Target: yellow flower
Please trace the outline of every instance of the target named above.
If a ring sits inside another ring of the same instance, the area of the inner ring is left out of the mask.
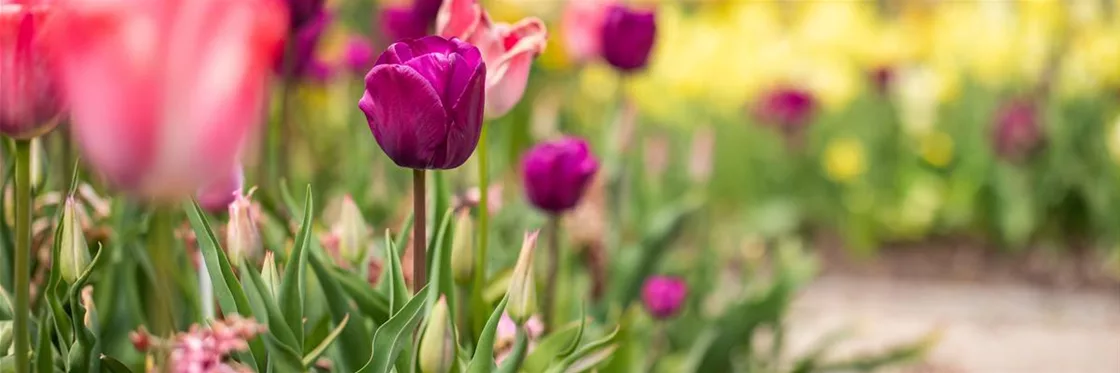
[[[823,164],[827,175],[831,180],[842,183],[847,183],[852,181],[863,174],[866,168],[865,153],[863,145],[859,139],[852,137],[841,137],[843,138],[833,139],[827,145],[824,154]]]
[[[947,133],[936,131],[929,134],[922,139],[920,144],[921,154],[922,158],[931,165],[938,167],[943,167],[947,165],[951,162],[954,156],[954,141]]]

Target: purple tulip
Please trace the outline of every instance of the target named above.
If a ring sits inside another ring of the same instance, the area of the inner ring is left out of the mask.
[[[817,101],[809,91],[793,87],[780,87],[764,94],[756,104],[754,108],[754,114],[757,120],[763,124],[776,126],[786,133],[797,133],[810,122],[817,108]]]
[[[1044,134],[1038,119],[1037,109],[1032,101],[1020,99],[1006,102],[996,111],[992,133],[993,146],[998,156],[1006,160],[1013,161],[1019,161],[1024,159],[1041,146],[1044,139]]]
[[[387,41],[391,42],[395,42],[407,39],[419,38],[428,35],[428,29],[430,21],[423,19],[416,13],[412,7],[385,7],[380,10],[379,17],[379,22],[382,33]]]
[[[449,40],[436,36],[427,37],[394,43],[380,56],[365,78],[365,92],[358,105],[365,115],[374,137],[385,153],[399,166],[416,169],[449,169],[458,167],[470,157],[479,141],[485,100],[484,89],[486,74],[480,51],[476,47],[454,38]]]
[[[557,141],[538,144],[527,153],[522,160],[522,171],[523,183],[529,199],[536,207],[548,212],[556,214],[572,208],[578,203],[599,167],[598,162],[590,152],[588,144],[582,139],[569,137]]]
[[[423,21],[427,27],[434,24],[443,1],[444,0],[415,0],[412,5],[412,9],[417,18]]]
[[[643,302],[646,308],[651,315],[658,319],[667,319],[677,314],[687,296],[687,285],[679,278],[667,276],[654,276],[647,279],[644,284],[642,290],[642,296]]]
[[[614,4],[608,9],[601,32],[601,52],[606,61],[618,69],[627,72],[633,71],[645,67],[654,44],[656,33],[656,24],[655,13],[651,10],[647,11],[631,10],[620,4]]]
[[[355,35],[350,37],[347,43],[344,56],[345,65],[349,71],[355,74],[363,74],[369,70],[374,60],[374,50],[370,41],[364,37],[359,35]]]
[[[292,30],[297,30],[303,27],[307,23],[318,17],[323,10],[325,0],[287,0],[290,20],[289,25]]]
[[[293,44],[289,52],[292,56],[285,56],[281,55],[276,65],[278,72],[284,73],[285,58],[289,59],[289,71],[293,77],[303,77],[315,72],[311,71],[316,50],[319,42],[328,26],[333,20],[333,16],[325,11],[321,11],[301,27],[294,30]]]

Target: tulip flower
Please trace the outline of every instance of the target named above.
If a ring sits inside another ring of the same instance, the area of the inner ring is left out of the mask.
[[[359,35],[353,35],[347,42],[344,54],[344,62],[347,69],[354,74],[366,74],[374,62],[374,50],[371,41]]]
[[[316,59],[316,52],[320,41],[325,31],[333,21],[333,14],[323,10],[306,20],[301,27],[293,30],[292,41],[288,56],[281,55],[276,58],[274,66],[275,70],[282,75],[289,75],[293,77],[307,77],[313,79],[321,79],[324,75],[323,66],[320,61]]]
[[[642,300],[647,310],[657,319],[664,319],[669,318],[677,314],[681,307],[687,295],[687,285],[681,280],[675,277],[663,276],[655,276],[646,280],[642,290]]]
[[[52,18],[53,8],[49,5],[24,5],[17,3],[0,3],[0,133],[18,139],[29,139],[43,134],[54,128],[64,107],[58,84],[51,74],[52,62],[47,58],[44,31]]]
[[[379,13],[379,23],[382,35],[390,42],[395,42],[410,39],[419,38],[428,35],[428,22],[418,16],[411,7],[402,7],[390,5],[382,8]]]
[[[793,87],[779,87],[764,94],[756,103],[753,109],[754,116],[760,123],[777,127],[787,134],[796,134],[809,123],[816,111],[818,105],[814,96],[808,91]]]
[[[319,16],[323,9],[325,0],[287,0],[288,9],[290,18],[289,25],[293,30],[297,30],[301,28],[307,23]]]
[[[253,190],[243,195],[237,193],[236,200],[228,205],[229,219],[226,229],[226,249],[231,263],[236,266],[240,266],[244,258],[248,258],[254,261],[259,260],[262,253],[262,245],[257,221],[259,213],[250,198]]]
[[[449,40],[438,36],[429,36],[423,38],[394,43],[379,58],[365,78],[366,90],[358,105],[365,115],[374,137],[387,156],[400,166],[414,169],[414,211],[413,268],[415,289],[420,289],[425,284],[425,204],[424,169],[451,169],[462,165],[470,156],[479,142],[484,108],[484,84],[487,72],[478,48],[454,38]]]
[[[655,13],[651,10],[632,10],[621,4],[616,4],[609,7],[605,17],[600,35],[602,56],[607,62],[619,70],[625,72],[632,72],[643,68],[647,65],[648,59],[654,45],[656,34],[656,22]]]
[[[443,3],[437,18],[437,26],[438,34],[445,37],[456,37],[477,46],[480,50],[487,69],[486,92],[486,117],[496,118],[506,115],[521,98],[526,87],[533,59],[544,51],[547,40],[547,31],[542,20],[535,18],[527,18],[513,24],[493,23],[487,13],[473,0],[448,0]]]
[[[449,169],[458,167],[468,159],[477,145],[482,123],[483,92],[486,70],[477,48],[459,40],[430,36],[419,39],[395,43],[380,56],[365,78],[366,90],[358,105],[364,113],[375,139],[389,158],[402,167],[417,169]]]
[[[559,248],[560,214],[569,210],[576,206],[599,168],[598,162],[590,152],[587,143],[581,139],[568,137],[554,142],[538,144],[527,153],[522,160],[522,178],[529,200],[538,208],[550,214],[549,263],[543,311],[546,323],[551,323],[552,309],[556,286],[560,256]]]
[[[610,0],[573,0],[568,2],[563,12],[561,22],[561,30],[564,46],[569,57],[576,61],[586,61],[600,55],[602,44],[602,32],[605,19],[612,3]]]
[[[197,197],[200,205],[208,211],[216,213],[226,210],[229,205],[239,196],[243,186],[244,178],[242,171],[239,165],[232,169],[226,176],[218,179],[198,192]]]
[[[231,2],[216,0],[175,0],[157,1],[125,0],[110,2],[71,1],[58,29],[50,36],[53,51],[58,53],[63,87],[71,103],[74,135],[91,165],[115,185],[141,196],[167,200],[189,195],[199,187],[226,175],[235,166],[237,153],[259,122],[269,74],[269,67],[279,52],[286,24],[284,8],[269,0],[254,0]]]
[[[527,153],[522,160],[522,177],[529,200],[538,208],[552,214],[562,213],[576,206],[599,167],[598,162],[590,152],[588,144],[584,140],[570,137],[553,142],[538,144]]]
[[[997,155],[1006,160],[1013,161],[1020,161],[1025,159],[1041,146],[1044,140],[1044,132],[1039,121],[1037,109],[1034,103],[1024,99],[1005,102],[996,112],[991,135],[994,149]]]

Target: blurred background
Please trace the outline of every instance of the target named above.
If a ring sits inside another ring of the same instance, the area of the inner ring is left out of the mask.
[[[570,244],[589,265],[627,261],[629,245],[676,211],[688,211],[687,223],[669,241],[659,271],[683,275],[706,297],[701,309],[720,309],[720,300],[755,284],[734,276],[768,269],[760,259],[786,243],[803,247],[811,276],[789,307],[787,351],[812,351],[812,342],[838,328],[857,336],[830,353],[873,350],[926,335],[937,340],[922,363],[899,369],[909,372],[1120,372],[1120,4],[1110,0],[941,1],[937,0],[824,1],[702,0],[632,2],[656,8],[657,38],[648,68],[622,75],[604,62],[578,57],[572,29],[580,22],[571,2],[556,0],[495,0],[482,2],[496,21],[512,22],[528,16],[541,17],[549,27],[549,47],[536,61],[526,95],[509,115],[488,124],[496,229],[494,261],[511,264],[525,226],[543,226],[545,220],[527,205],[518,185],[518,160],[534,142],[570,133],[588,138],[605,170],[568,225]],[[401,31],[384,12],[409,3],[328,0],[328,14],[309,69],[293,88],[292,119],[279,161],[290,186],[311,182],[322,196],[352,195],[375,230],[398,226],[409,212],[408,170],[396,168],[376,147],[357,106],[365,69],[345,68],[359,39],[378,53]],[[448,174],[448,188],[463,200],[478,198],[474,160]],[[606,230],[612,220],[628,222],[622,230]],[[594,274],[572,288],[594,287]]]

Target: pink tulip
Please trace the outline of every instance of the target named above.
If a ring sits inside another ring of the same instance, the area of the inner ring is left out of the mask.
[[[71,0],[58,28],[49,37],[52,50],[59,55],[59,73],[72,108],[74,135],[90,163],[113,184],[137,195],[164,201],[182,197],[222,177],[235,167],[237,153],[259,122],[272,64],[279,52],[288,25],[284,4],[271,0],[167,0],[159,1],[125,0],[104,1]]]
[[[523,19],[513,24],[493,23],[486,12],[473,0],[446,0],[441,7],[437,19],[438,35],[448,38],[457,37],[479,47],[487,69],[485,112],[487,118],[498,118],[509,112],[522,97],[526,87],[533,59],[544,51],[547,40],[547,32],[543,21],[535,17]]]
[[[224,176],[214,180],[213,182],[199,190],[197,196],[199,203],[204,209],[213,213],[218,213],[226,210],[229,205],[237,199],[241,194],[244,182],[244,176],[240,166],[237,165]]]
[[[0,133],[16,138],[27,139],[38,136],[53,129],[64,106],[55,79],[50,75],[51,62],[47,55],[42,37],[56,8],[48,4],[30,4],[12,3],[0,0]]]
[[[565,48],[568,55],[574,61],[586,61],[597,57],[601,51],[601,34],[608,9],[613,2],[609,0],[571,0],[564,9],[561,21],[561,31]]]

